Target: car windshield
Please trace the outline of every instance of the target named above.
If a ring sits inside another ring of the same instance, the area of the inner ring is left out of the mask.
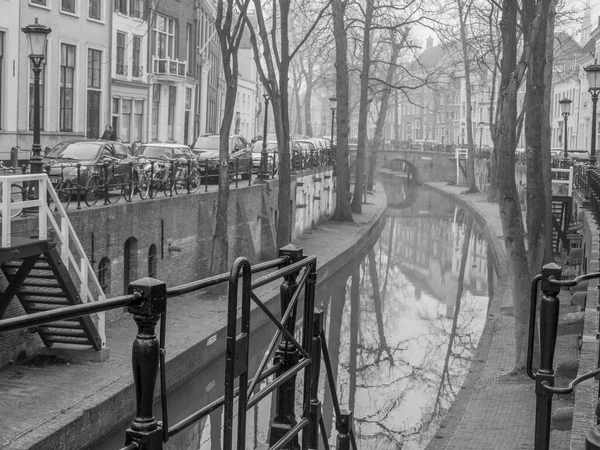
[[[203,136],[198,138],[194,146],[194,149],[201,150],[219,150],[219,135],[214,136]]]
[[[101,144],[88,142],[67,142],[65,143],[60,143],[51,150],[46,156],[47,158],[56,159],[68,159],[88,161],[94,160],[97,156],[101,148]]]
[[[161,158],[165,156],[171,157],[173,152],[173,148],[168,147],[150,146],[141,146],[137,151],[137,156],[144,156],[148,158]]]

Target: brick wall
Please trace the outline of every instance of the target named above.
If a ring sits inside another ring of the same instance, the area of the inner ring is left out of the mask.
[[[150,246],[156,246],[155,277],[173,286],[200,279],[209,275],[213,233],[218,193],[210,192],[140,201],[68,211],[69,218],[96,272],[103,257],[110,261],[108,297],[119,296],[126,292],[126,281],[148,276]],[[266,185],[255,185],[231,190],[229,202],[229,263],[240,255],[246,256],[253,262],[270,259],[276,256],[275,237],[277,210],[278,184],[276,180]],[[301,173],[292,184],[292,200],[295,222],[293,228],[293,238],[329,217],[335,208],[331,171],[315,170]],[[19,331],[0,335],[0,367],[40,346],[41,342],[35,332]],[[19,220],[12,229],[14,234],[16,229],[33,233],[35,218]],[[4,317],[18,316],[24,313],[16,297],[11,303]],[[114,310],[106,313],[107,324],[122,317],[124,310]],[[305,197],[310,199],[310,205],[299,207]],[[125,257],[125,244],[129,247],[129,261]],[[0,277],[0,282],[5,283],[4,277]]]

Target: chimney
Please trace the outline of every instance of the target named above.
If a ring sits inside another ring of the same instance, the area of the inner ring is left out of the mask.
[[[433,45],[433,38],[430,36],[429,36],[426,41],[426,49],[428,49],[432,47]],[[599,20],[600,22],[600,17]]]

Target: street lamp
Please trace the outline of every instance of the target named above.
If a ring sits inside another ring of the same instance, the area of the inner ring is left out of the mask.
[[[270,99],[268,94],[263,94],[264,99],[265,103],[264,114],[263,137],[262,145],[261,158],[261,170],[260,179],[264,182],[267,178],[267,160],[268,156],[267,149],[267,129],[268,107],[269,101]]]
[[[330,103],[330,107],[332,115],[331,132],[331,148],[333,148],[334,136],[334,124],[335,120],[336,104],[337,100],[335,96],[333,96],[329,98]]]
[[[591,140],[590,163],[591,165],[595,165],[596,155],[596,109],[600,87],[600,65],[598,65],[596,60],[594,64],[584,67],[584,71],[586,72],[588,81],[588,86],[592,99],[592,133]]]
[[[33,138],[32,153],[30,161],[31,169],[31,173],[42,173],[42,162],[40,138],[40,75],[42,68],[42,63],[45,58],[47,43],[47,35],[51,32],[51,28],[38,23],[38,19],[36,16],[35,23],[22,28],[28,39],[29,57],[33,65],[34,81],[33,127]]]
[[[571,112],[571,108],[572,100],[566,98],[562,98],[564,99],[559,100],[560,108],[562,115],[564,119],[564,158],[568,158],[568,148],[567,129],[567,125],[568,117]]]
[[[482,141],[483,131],[485,126],[485,122],[481,121],[478,123],[480,133],[479,138],[479,153],[481,156],[482,148]]]

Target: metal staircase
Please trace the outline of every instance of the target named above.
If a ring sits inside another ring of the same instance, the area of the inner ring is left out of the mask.
[[[39,199],[15,201],[0,194],[1,231],[2,235],[0,250],[0,268],[9,285],[0,295],[0,318],[4,315],[10,303],[16,296],[26,314],[49,311],[105,298],[93,269],[58,197],[45,174],[18,175],[0,176],[1,193],[8,192],[13,184],[33,181],[38,184]],[[35,328],[47,348],[57,344],[68,345],[72,348],[80,348],[100,350],[106,347],[104,324],[104,312],[50,323]],[[37,238],[26,236],[13,238],[11,231],[14,220],[3,220],[12,216],[11,210],[33,209],[32,219],[37,219]]]

